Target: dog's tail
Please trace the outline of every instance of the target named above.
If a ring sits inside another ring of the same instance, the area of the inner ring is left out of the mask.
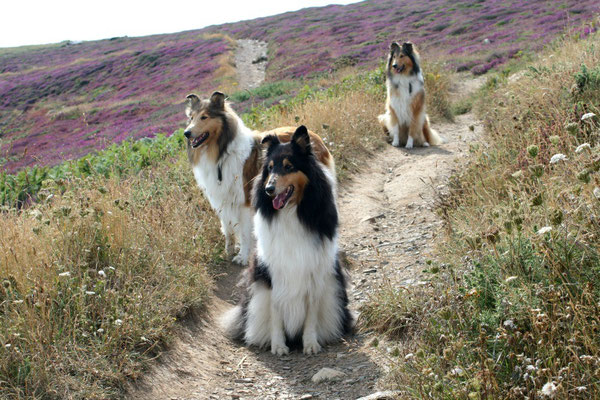
[[[387,113],[378,116],[378,120],[382,127],[385,134],[389,134],[390,129],[391,129],[390,125],[391,125],[390,119],[390,115]]]
[[[426,141],[431,145],[438,145],[442,144],[446,142],[446,140],[438,134],[438,132],[430,127],[430,124],[428,116],[426,116],[425,121],[423,127],[423,133]]]
[[[244,331],[243,310],[241,305],[237,305],[226,312],[221,316],[219,322],[226,335],[230,338],[236,340],[241,340],[242,337],[243,339]]]

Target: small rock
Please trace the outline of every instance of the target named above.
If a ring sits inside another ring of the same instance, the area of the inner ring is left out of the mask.
[[[325,367],[312,376],[311,381],[315,383],[319,383],[325,381],[332,381],[337,380],[346,375],[344,372],[330,368]]]
[[[313,397],[313,395],[309,394],[305,394],[300,397],[300,400],[312,399]]]
[[[252,383],[253,381],[253,379],[249,378],[242,378],[238,379],[235,379],[234,382],[237,383]]]
[[[365,274],[372,274],[377,272],[377,269],[375,268],[370,268],[372,269],[367,269],[362,272]]]
[[[394,400],[399,399],[400,392],[398,391],[380,391],[364,397],[362,397],[356,400]]]

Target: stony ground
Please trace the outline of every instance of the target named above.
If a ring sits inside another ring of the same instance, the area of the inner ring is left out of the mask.
[[[253,89],[260,85],[264,80],[267,63],[267,43],[262,41],[249,39],[239,39],[237,42],[237,50],[235,54],[235,62],[238,75],[238,89],[241,90]]]
[[[235,301],[234,286],[240,270],[235,266],[228,266],[217,279],[217,287],[210,311],[185,326],[170,351],[166,353],[147,376],[130,389],[130,399],[175,399],[180,400],[203,399],[357,399],[382,389],[382,380],[390,361],[385,346],[372,347],[373,334],[359,333],[341,343],[325,347],[323,352],[315,356],[307,356],[293,351],[289,356],[277,357],[266,351],[245,347],[225,339],[215,319]],[[357,310],[377,288],[387,284],[407,286],[425,284],[427,279],[422,273],[436,237],[440,232],[440,218],[432,211],[436,192],[444,189],[447,179],[460,163],[468,151],[469,143],[481,134],[482,129],[471,113],[457,117],[455,123],[442,123],[433,125],[448,142],[442,146],[407,150],[388,146],[369,161],[362,171],[340,190],[338,205],[341,218],[340,245],[350,261],[352,287],[349,293],[353,309]],[[340,373],[335,380],[315,383],[311,378],[323,368],[332,368]],[[479,85],[480,81],[466,78],[456,86],[457,95],[463,95]]]

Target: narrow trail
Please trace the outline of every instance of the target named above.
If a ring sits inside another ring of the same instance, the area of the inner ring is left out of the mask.
[[[267,63],[267,52],[268,44],[262,41],[250,39],[239,39],[237,42],[237,47],[235,55],[235,62],[238,75],[238,90],[246,90],[256,88],[265,80],[265,76]]]
[[[129,399],[157,399],[189,400],[194,399],[354,399],[371,394],[379,389],[389,361],[386,349],[372,347],[370,334],[358,334],[339,344],[327,346],[317,356],[306,356],[298,352],[280,358],[267,351],[244,347],[225,338],[216,323],[216,318],[236,300],[232,293],[240,267],[228,266],[217,279],[214,301],[206,314],[184,327],[172,347],[143,379],[131,388]],[[439,217],[432,210],[436,190],[442,190],[449,176],[460,164],[456,162],[467,154],[469,145],[483,131],[478,122],[471,113],[457,117],[455,123],[442,123],[433,125],[447,141],[443,146],[408,150],[388,146],[373,158],[352,181],[341,188],[338,203],[341,218],[340,245],[353,265],[350,271],[352,286],[349,293],[352,306],[355,311],[377,288],[386,283],[405,286],[423,284],[422,271],[441,224]],[[333,368],[346,374],[336,382],[313,383],[310,378],[323,367]],[[482,81],[469,78],[456,86],[457,95],[464,95],[479,86]]]

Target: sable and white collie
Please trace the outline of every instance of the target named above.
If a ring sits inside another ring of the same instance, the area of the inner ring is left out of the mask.
[[[300,125],[289,143],[282,144],[276,135],[268,135],[263,140],[268,146],[264,167],[254,186],[253,201],[256,211],[254,222],[257,245],[255,258],[246,272],[245,295],[237,306],[228,311],[221,320],[227,334],[234,339],[243,340],[246,344],[261,347],[271,346],[271,353],[279,355],[288,354],[289,346],[302,343],[304,354],[317,354],[324,344],[337,340],[352,330],[353,317],[349,311],[345,275],[338,259],[337,233],[338,217],[335,201],[335,180],[330,171],[315,158],[306,128]]]
[[[253,180],[260,171],[262,163],[262,147],[260,142],[263,134],[250,131],[225,100],[224,93],[214,92],[209,99],[202,100],[195,94],[188,95],[186,99],[186,114],[189,121],[184,133],[188,140],[188,156],[197,183],[218,215],[221,223],[221,229],[225,237],[225,245],[227,256],[232,257],[236,241],[240,248],[239,252],[232,260],[243,265],[247,265],[250,252],[253,247],[252,222],[254,211],[251,206],[250,201]],[[311,132],[310,137],[320,161],[331,169],[335,175],[333,158],[318,135]],[[264,133],[275,134],[282,141],[289,141],[294,131],[294,127],[283,127]]]
[[[385,114],[379,115],[378,119],[385,132],[389,134],[392,140],[392,145],[397,147],[402,145],[409,149],[414,145],[421,146],[437,145],[443,143],[443,139],[430,126],[426,112],[424,78],[420,67],[419,56],[412,43],[408,42],[403,43],[402,47],[394,41],[391,45],[387,63],[386,77],[387,95]]]

